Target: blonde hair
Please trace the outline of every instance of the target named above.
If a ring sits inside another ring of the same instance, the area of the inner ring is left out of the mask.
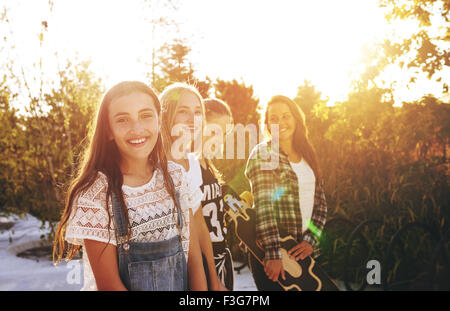
[[[177,82],[166,87],[160,95],[159,98],[161,105],[161,133],[164,147],[166,154],[170,155],[171,150],[171,146],[174,140],[171,134],[171,128],[172,130],[176,110],[180,102],[181,97],[186,93],[190,93],[194,95],[198,98],[202,112],[202,119],[206,121],[205,110],[202,97],[197,89],[192,85],[185,83]]]
[[[160,95],[159,99],[161,106],[161,134],[165,151],[167,155],[171,155],[171,147],[174,140],[171,134],[171,129],[172,129],[177,107],[180,103],[180,99],[184,94],[189,93],[195,95],[198,99],[200,104],[202,116],[202,133],[203,135],[203,130],[206,124],[206,111],[204,101],[201,95],[196,87],[185,83],[177,82],[166,87]],[[205,158],[205,160],[207,167],[214,176],[221,182],[223,182],[221,176],[217,169],[210,159]]]

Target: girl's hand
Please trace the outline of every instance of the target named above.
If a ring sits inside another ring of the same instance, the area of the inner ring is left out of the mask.
[[[289,254],[291,259],[298,261],[298,260],[302,260],[309,256],[313,253],[313,248],[311,244],[305,241],[303,241],[298,244],[288,251],[288,255]]]
[[[280,273],[283,280],[285,280],[285,274],[284,269],[282,265],[282,261],[281,259],[277,259],[275,260],[268,260],[264,262],[264,270],[266,274],[269,279],[277,283]]]

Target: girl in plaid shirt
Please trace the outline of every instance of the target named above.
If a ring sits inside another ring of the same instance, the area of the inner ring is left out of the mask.
[[[327,212],[327,207],[316,154],[308,139],[308,135],[303,112],[297,104],[287,97],[278,95],[273,97],[268,103],[265,115],[265,124],[272,137],[271,141],[260,143],[251,152],[246,168],[245,173],[250,182],[252,190],[256,212],[256,231],[257,241],[263,248],[265,252],[264,266],[263,268],[252,254],[249,259],[252,272],[255,282],[259,290],[283,290],[277,283],[279,277],[285,279],[281,258],[280,230],[295,237],[299,243],[287,252],[294,260],[301,260],[311,255],[315,258],[318,254],[318,239],[325,224]],[[266,159],[279,159],[275,166]]]

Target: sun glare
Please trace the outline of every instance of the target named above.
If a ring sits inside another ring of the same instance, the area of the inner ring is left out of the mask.
[[[311,81],[331,103],[344,99],[350,88],[349,70],[359,61],[362,46],[382,36],[385,31],[385,21],[376,1],[355,1],[227,1],[226,5],[213,3],[220,14],[210,14],[200,19],[193,19],[198,26],[192,30],[205,32],[204,39],[200,41],[202,48],[198,56],[198,63],[202,71],[211,75],[215,71],[218,76],[239,77],[253,84],[257,94],[263,102],[276,93],[282,93],[294,97],[298,87],[306,79]],[[210,8],[213,13],[213,5],[210,1]],[[210,68],[220,68],[211,72]]]
[[[91,59],[94,67],[106,81],[107,87],[120,81],[131,79],[145,79],[145,72],[143,67],[138,61],[151,47],[151,36],[145,29],[145,23],[139,3],[135,1],[120,2],[116,1],[70,1],[56,2],[54,15],[58,18],[55,22],[58,26],[57,37],[64,41],[64,46],[68,47],[66,53],[78,52],[82,58],[87,57]]]
[[[376,0],[314,1],[240,1],[236,0],[222,1],[191,0],[180,2],[180,8],[172,17],[180,23],[180,36],[190,39],[188,43],[192,50],[190,57],[198,78],[242,79],[248,85],[253,85],[256,95],[263,104],[274,94],[284,94],[291,97],[296,96],[297,88],[306,80],[311,81],[328,101],[328,106],[345,99],[350,90],[352,71],[357,69],[363,55],[362,48],[373,44],[394,28],[387,23]],[[153,11],[144,9],[144,1],[68,1],[54,1],[53,14],[44,13],[48,7],[47,1],[40,0],[31,2],[11,1],[9,5],[15,11],[14,24],[18,40],[15,44],[21,52],[19,59],[30,66],[40,52],[37,36],[43,20],[48,21],[46,48],[46,74],[50,75],[56,72],[55,60],[72,59],[92,59],[92,68],[104,81],[107,88],[119,81],[130,79],[145,81],[149,72],[152,49],[161,45],[170,36],[165,33],[153,33],[148,22]],[[413,29],[403,22],[406,26],[395,28],[397,34],[407,33]],[[37,53],[29,53],[30,49]]]

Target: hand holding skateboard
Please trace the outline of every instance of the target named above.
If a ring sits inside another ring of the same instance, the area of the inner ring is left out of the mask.
[[[339,289],[320,266],[316,263],[314,259],[310,256],[312,252],[312,247],[307,241],[298,242],[295,238],[288,234],[281,228],[279,227],[282,258],[277,260],[264,260],[264,250],[258,242],[256,238],[255,224],[256,214],[253,204],[253,196],[250,192],[245,192],[239,196],[228,194],[224,195],[225,211],[225,218],[231,229],[239,240],[245,245],[248,250],[257,260],[263,266],[266,273],[270,279],[280,284],[284,290],[300,290],[318,291],[323,290],[338,291]]]
[[[288,256],[289,254],[290,258],[296,260],[296,261],[304,259],[312,254],[314,250],[311,244],[305,241],[302,241],[288,251]]]

